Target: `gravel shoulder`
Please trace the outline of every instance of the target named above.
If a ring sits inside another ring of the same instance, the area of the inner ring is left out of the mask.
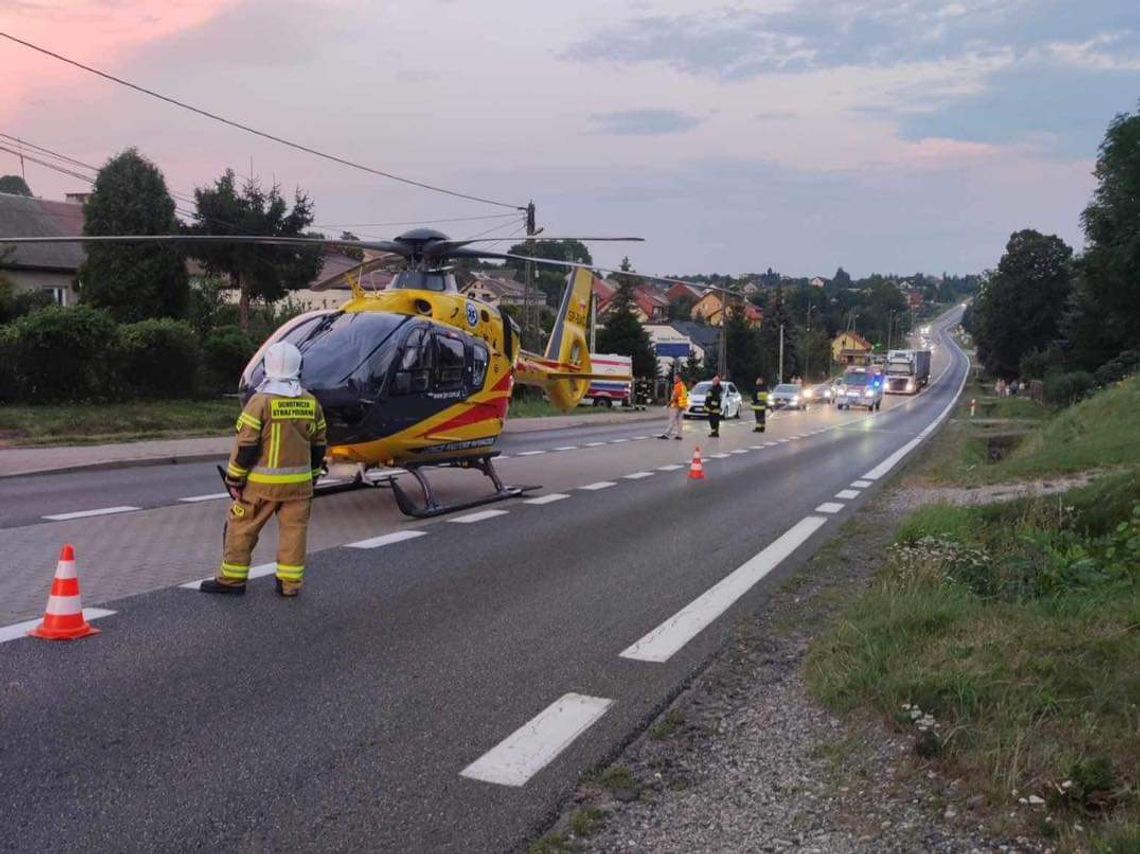
[[[931,499],[920,491],[893,486],[860,511],[858,520],[777,589],[765,604],[737,626],[731,640],[693,681],[609,767],[584,780],[550,832],[531,846],[531,852],[587,851],[722,852],[768,851],[891,852],[1049,851],[1042,843],[1022,837],[996,838],[986,830],[995,825],[982,802],[916,755],[914,737],[877,718],[838,718],[808,696],[802,673],[809,646],[843,605],[868,587],[879,562],[875,557],[893,538],[900,521],[919,503]]]

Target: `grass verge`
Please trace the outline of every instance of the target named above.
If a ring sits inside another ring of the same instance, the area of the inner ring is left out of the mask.
[[[926,462],[918,472],[928,482],[968,486],[1036,479],[1094,469],[1140,466],[1140,444],[1134,437],[1140,426],[1140,376],[1136,376],[1073,407],[1055,411],[1026,398],[997,398],[975,381],[966,387],[951,423],[932,441]],[[977,400],[976,415],[970,416],[970,400]]]
[[[1020,828],[1058,837],[1065,848],[1122,851],[1140,834],[1140,665],[1140,470],[1114,474],[1065,495],[982,507],[929,506],[912,515],[901,529],[874,584],[812,648],[806,673],[813,693],[835,710],[871,709],[914,737],[918,756],[947,765],[947,773],[959,777]],[[1038,447],[1057,448],[1055,439],[1042,438]]]
[[[66,444],[91,444],[149,439],[231,435],[240,407],[235,399],[212,399],[208,400],[169,400],[123,403],[28,406],[12,405],[0,406],[0,445],[23,446]]]

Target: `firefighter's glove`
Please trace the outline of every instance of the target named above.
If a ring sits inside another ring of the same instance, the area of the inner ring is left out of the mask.
[[[242,494],[245,484],[245,480],[236,478],[227,475],[224,480],[228,494],[236,501],[241,499]]]

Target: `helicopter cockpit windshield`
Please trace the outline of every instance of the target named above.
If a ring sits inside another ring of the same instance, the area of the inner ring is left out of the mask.
[[[354,389],[358,392],[376,392],[383,383],[397,348],[397,337],[393,333],[411,318],[385,313],[349,313],[337,311],[310,315],[282,328],[265,345],[285,340],[297,346],[303,357],[301,382],[304,387],[312,391],[336,391]],[[247,367],[242,377],[241,387],[244,392],[255,389],[264,377],[263,348]]]

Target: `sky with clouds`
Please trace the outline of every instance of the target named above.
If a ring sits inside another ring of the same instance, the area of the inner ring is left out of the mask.
[[[177,98],[276,134],[400,175],[515,204],[534,199],[547,234],[639,234],[646,245],[596,247],[595,260],[614,264],[626,250],[638,269],[666,273],[778,270],[795,275],[831,274],[839,264],[852,272],[973,272],[995,264],[1011,231],[1031,226],[1081,246],[1079,215],[1091,192],[1096,149],[1113,114],[1134,111],[1140,98],[1140,8],[1134,0],[796,0],[715,3],[690,0],[580,0],[559,4],[511,0],[0,0],[0,30]],[[96,165],[131,144],[160,165],[172,189],[185,194],[229,168],[310,192],[327,233],[351,222],[358,233],[388,237],[401,227],[370,224],[509,213],[504,209],[442,196],[350,170],[204,120],[0,39],[0,131]],[[522,218],[460,222],[440,226],[455,236],[512,235]],[[82,183],[28,163],[28,180],[37,194],[53,199]],[[0,172],[19,171],[16,158],[0,150]]]

